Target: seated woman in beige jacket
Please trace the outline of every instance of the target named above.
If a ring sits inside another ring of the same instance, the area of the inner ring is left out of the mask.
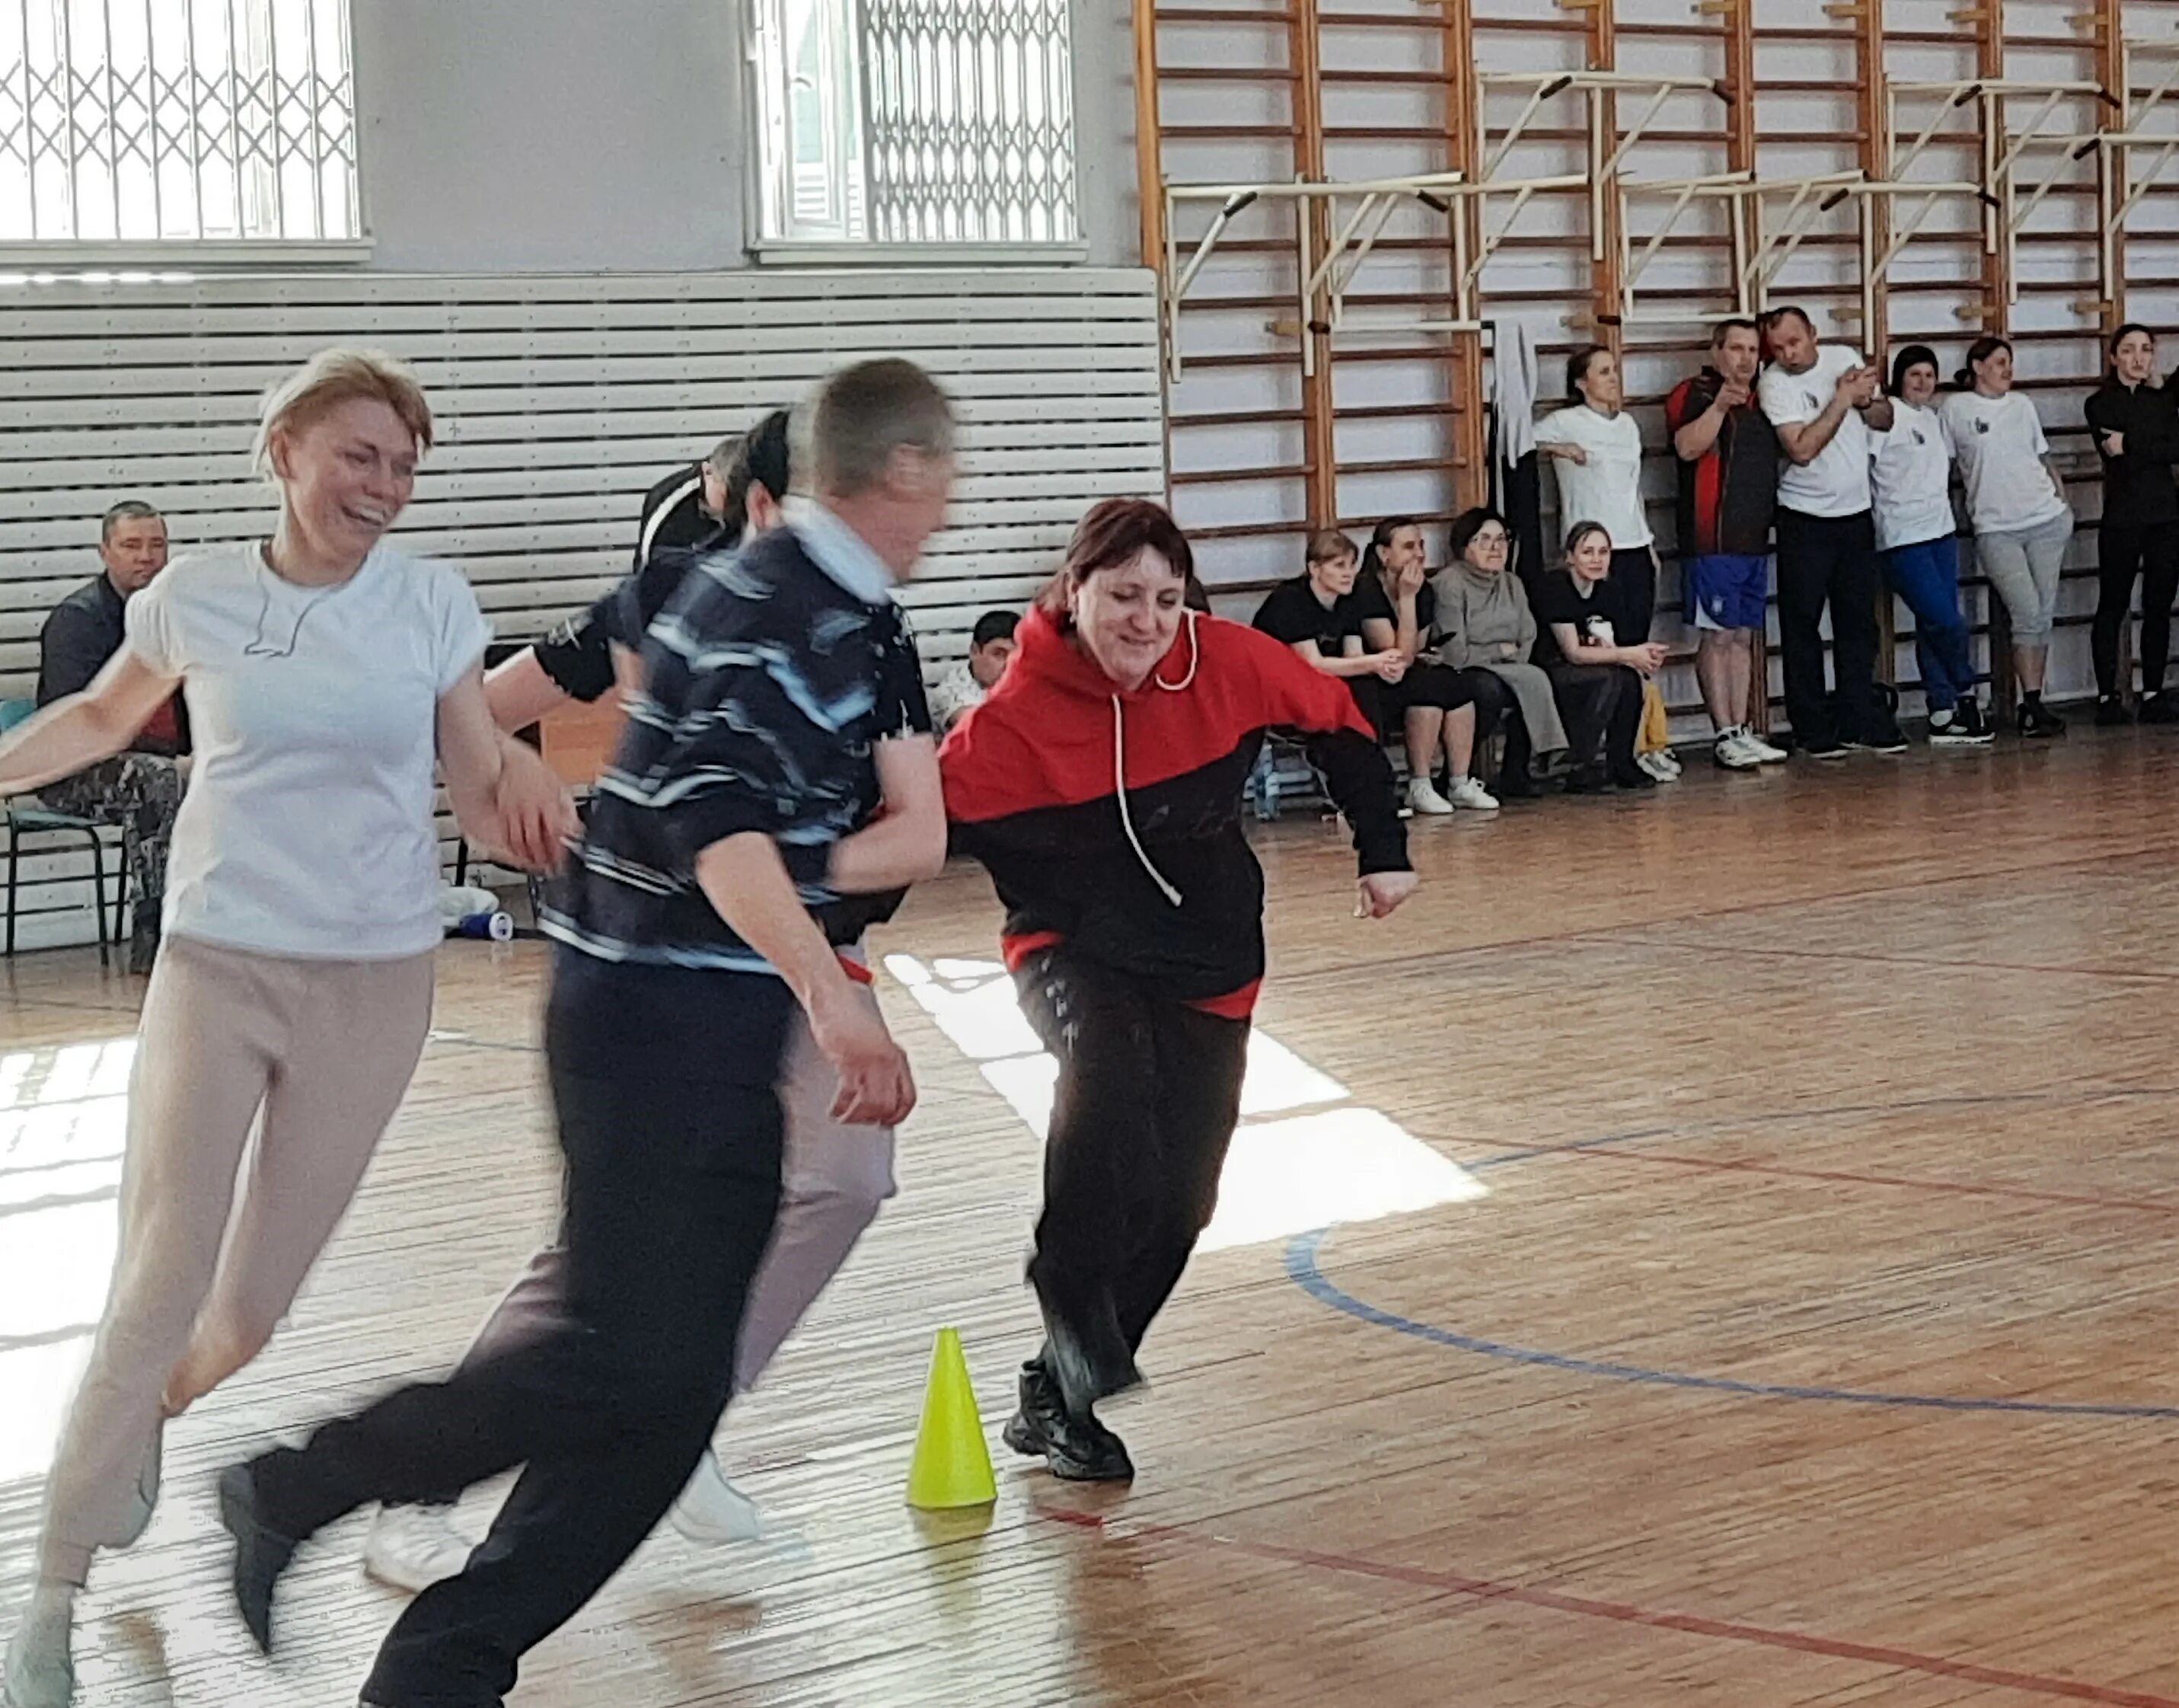
[[[1548,675],[1531,660],[1539,630],[1519,579],[1507,571],[1511,535],[1504,519],[1494,510],[1476,507],[1455,519],[1450,535],[1452,562],[1433,579],[1418,610],[1438,663],[1465,673],[1475,687],[1479,729],[1497,723],[1507,738],[1498,793],[1530,794],[1534,776],[1556,768],[1568,748],[1568,738]]]

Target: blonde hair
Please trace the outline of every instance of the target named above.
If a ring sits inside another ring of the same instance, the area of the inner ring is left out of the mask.
[[[376,400],[390,408],[414,438],[419,453],[430,449],[435,441],[431,413],[419,380],[406,363],[381,351],[337,346],[321,351],[266,393],[253,448],[253,466],[262,479],[274,480],[270,446],[276,430],[300,431],[341,404],[356,399]]]

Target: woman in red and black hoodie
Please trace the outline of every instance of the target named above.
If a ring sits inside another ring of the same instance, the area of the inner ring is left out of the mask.
[[[1360,864],[1358,914],[1388,915],[1414,888],[1390,766],[1346,689],[1266,634],[1183,607],[1193,554],[1167,512],[1143,500],[1109,500],[1092,508],[1076,532],[1062,570],[1017,630],[1018,649],[1002,680],[947,740],[940,758],[955,847],[985,865],[1007,914],[1002,941],[1026,1015],[1060,1064],[1046,1156],[1045,1201],[1029,1270],[1047,1328],[1045,1347],[1024,1365],[1007,1444],[1074,1480],[1132,1477],[1126,1447],[1091,1412],[1095,1402],[1140,1381],[1133,1355],[1210,1218],[1238,1109],[1250,1016],[1265,966],[1262,874],[1242,832],[1242,794],[1268,728],[1310,732],[1309,753],[1352,828]]]

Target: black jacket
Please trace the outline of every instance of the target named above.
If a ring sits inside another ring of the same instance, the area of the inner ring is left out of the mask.
[[[86,689],[124,642],[124,601],[103,572],[66,597],[49,615],[40,633],[40,668],[35,697],[40,706]],[[170,740],[150,726],[131,744],[134,750],[171,755],[189,752],[189,723],[180,694],[173,697],[175,736]]]
[[[2179,459],[2179,388],[2127,386],[2109,376],[2086,400],[2085,414],[2102,461],[2104,486],[2102,524],[2106,527],[2141,527],[2179,523],[2179,486],[2175,486],[2172,464]],[[2102,434],[2115,431],[2123,436],[2123,452],[2116,458],[2104,453]]]

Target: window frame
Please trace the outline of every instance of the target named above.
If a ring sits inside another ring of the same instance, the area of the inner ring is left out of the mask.
[[[1046,242],[974,241],[901,243],[861,238],[779,237],[768,234],[767,219],[772,195],[792,195],[792,185],[768,186],[777,164],[771,157],[777,113],[767,81],[764,14],[786,0],[746,0],[735,12],[744,38],[743,88],[747,109],[755,119],[746,132],[755,141],[744,177],[745,252],[761,266],[1030,266],[1082,263],[1090,255],[1083,217],[1079,135],[1075,124],[1079,107],[1075,23],[1070,4],[1067,47],[1068,116],[1073,179],[1069,203],[1074,237]],[[858,114],[860,107],[862,11],[859,0],[845,0],[855,20],[854,60]]]

